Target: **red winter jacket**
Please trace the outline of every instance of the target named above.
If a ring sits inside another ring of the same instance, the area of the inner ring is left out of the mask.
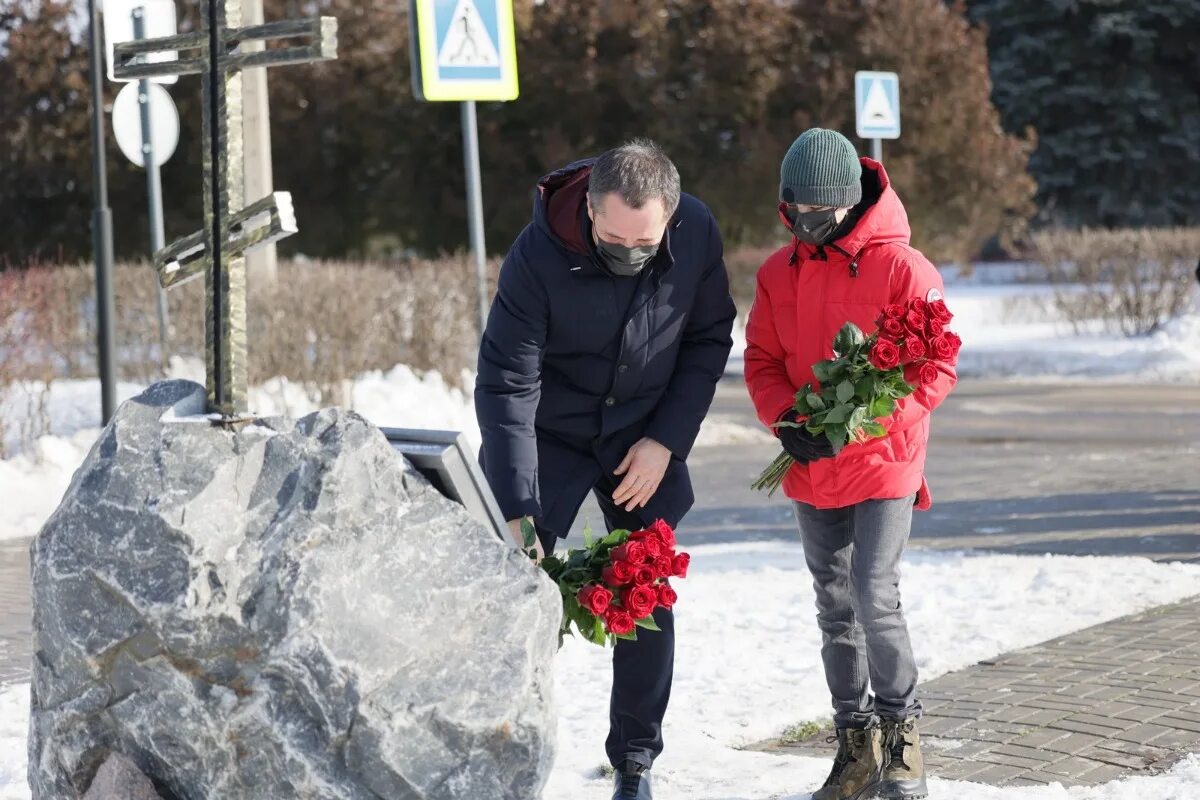
[[[944,286],[935,266],[909,244],[910,230],[905,211],[880,162],[862,157],[865,212],[850,233],[821,249],[795,240],[769,257],[758,272],[756,296],[748,318],[745,378],[760,420],[769,427],[793,406],[795,392],[806,383],[816,384],[812,364],[833,357],[832,340],[848,320],[869,333],[875,330],[875,321],[886,304],[941,296]],[[837,457],[793,467],[782,484],[787,497],[823,509],[846,507],[870,499],[894,499],[918,493],[917,509],[929,509],[930,497],[924,474],[930,413],[948,395],[957,380],[953,367],[944,367],[938,379],[900,401],[892,417],[880,420],[889,435],[845,447]]]

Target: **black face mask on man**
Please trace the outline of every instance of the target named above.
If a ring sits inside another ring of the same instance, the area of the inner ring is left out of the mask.
[[[790,229],[797,238],[804,242],[817,246],[826,244],[830,241],[840,225],[837,215],[838,209],[834,208],[807,212],[798,212],[786,206],[783,212]]]
[[[608,242],[596,235],[596,245],[598,254],[605,268],[615,275],[623,277],[632,277],[638,275],[659,250],[659,244],[637,247],[629,247],[622,245]]]

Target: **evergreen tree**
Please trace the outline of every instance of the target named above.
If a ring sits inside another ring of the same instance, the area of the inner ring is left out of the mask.
[[[1147,225],[1200,225],[1200,0],[970,0],[971,15],[987,25],[994,100],[1009,131],[1035,130],[1038,144],[1029,165],[1038,183],[1042,221],[1059,224],[1113,227]]]

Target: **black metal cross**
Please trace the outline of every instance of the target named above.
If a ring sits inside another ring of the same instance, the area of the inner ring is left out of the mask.
[[[245,207],[243,178],[242,69],[305,63],[337,58],[337,19],[323,17],[242,27],[242,0],[201,0],[201,30],[188,34],[119,43],[114,47],[114,76],[125,79],[202,74],[204,228],[155,252],[154,263],[164,289],[206,274],[206,332],[207,390],[209,410],[230,418],[247,414],[246,252],[297,232],[290,193],[277,192]],[[247,42],[299,38],[303,43],[244,53],[239,46]],[[149,53],[181,51],[178,61],[142,63]]]

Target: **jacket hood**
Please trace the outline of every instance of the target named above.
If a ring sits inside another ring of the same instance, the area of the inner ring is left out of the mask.
[[[572,163],[541,178],[538,182],[534,200],[534,223],[560,245],[571,252],[585,254],[589,252],[580,222],[586,203],[588,182],[595,159],[589,158]]]
[[[859,220],[848,234],[824,246],[827,250],[842,251],[850,258],[854,258],[867,246],[889,243],[909,244],[911,236],[911,230],[904,207],[891,185],[890,180],[882,163],[863,156],[860,160],[863,172],[862,177],[863,199],[854,210],[861,213]],[[817,247],[797,240],[796,245],[798,251],[809,257],[816,252]]]

